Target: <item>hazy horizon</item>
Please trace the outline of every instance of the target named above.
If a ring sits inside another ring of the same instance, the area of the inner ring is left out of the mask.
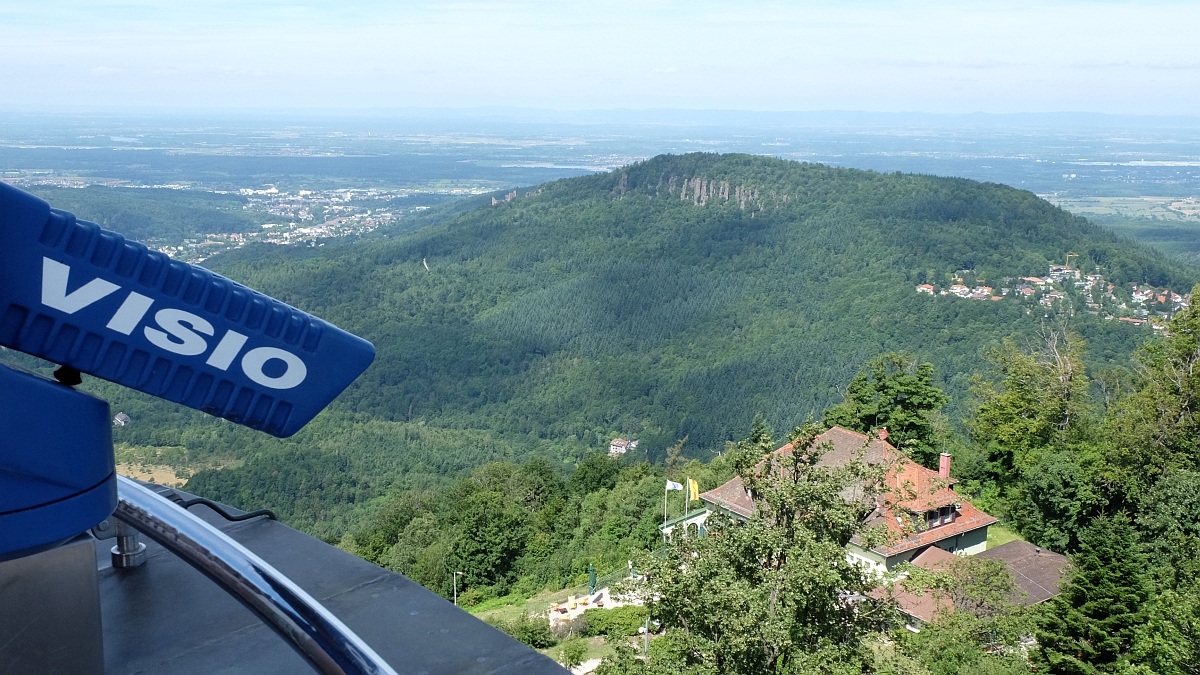
[[[911,126],[924,124],[957,126],[992,125],[1008,127],[1077,125],[1102,126],[1129,124],[1185,128],[1200,127],[1200,113],[1119,113],[1084,111],[943,112],[914,110],[894,111],[819,109],[807,110],[770,110],[727,108],[558,108],[507,106],[417,106],[345,108],[206,107],[170,108],[98,106],[12,105],[0,100],[0,125],[27,118],[39,124],[51,125],[60,120],[98,119],[112,121],[168,121],[198,119],[213,122],[269,122],[273,124],[304,123],[339,123],[359,121],[389,123],[422,122],[439,120],[451,123],[476,121],[538,125],[636,125],[695,126],[714,125],[723,127],[752,126]]]

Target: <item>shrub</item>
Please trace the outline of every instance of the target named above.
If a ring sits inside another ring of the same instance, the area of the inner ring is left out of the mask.
[[[564,643],[561,656],[561,664],[568,669],[581,665],[587,654],[587,645],[584,639],[580,638],[574,638]]]
[[[570,638],[589,635],[587,619],[583,616],[579,616],[572,620],[561,622],[553,626],[552,630],[556,636],[560,641]]]
[[[637,635],[640,628],[644,626],[645,621],[649,615],[648,611],[645,607],[634,605],[625,606],[609,609],[592,608],[585,611],[584,616],[587,622],[587,635],[592,636],[606,635],[613,637],[617,637]]]
[[[558,641],[555,635],[551,630],[548,618],[532,616],[525,612],[519,617],[510,622],[496,620],[493,625],[510,636],[527,645],[536,649],[544,649],[555,645]]]
[[[494,598],[495,594],[491,588],[485,586],[483,587],[473,587],[458,593],[458,605],[461,607],[474,607]]]

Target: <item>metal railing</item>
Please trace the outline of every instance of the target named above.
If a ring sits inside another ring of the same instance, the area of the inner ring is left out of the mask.
[[[396,675],[395,670],[336,617],[292,581],[256,555],[214,527],[170,501],[132,480],[119,476],[119,501],[115,516],[178,556],[213,580],[267,623],[320,672],[329,675]]]

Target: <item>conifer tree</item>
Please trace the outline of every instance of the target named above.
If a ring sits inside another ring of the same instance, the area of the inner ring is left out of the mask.
[[[892,444],[911,451],[914,460],[928,467],[936,466],[938,439],[937,414],[950,399],[933,384],[933,364],[919,362],[915,355],[905,352],[894,352],[879,355],[866,362],[848,386],[844,402],[825,411],[824,422],[826,426],[837,426],[864,433],[887,427]]]
[[[1117,672],[1133,649],[1138,629],[1147,619],[1148,601],[1154,593],[1146,557],[1140,548],[1136,532],[1125,515],[1098,517],[1080,533],[1080,552],[1073,557],[1073,567],[1060,595],[1051,600],[1036,632],[1040,648],[1036,656],[1043,672],[1067,675],[1083,675]]]

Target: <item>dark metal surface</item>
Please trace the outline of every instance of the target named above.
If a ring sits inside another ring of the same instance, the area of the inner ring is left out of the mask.
[[[203,573],[257,614],[286,640],[320,672],[329,675],[395,675],[395,671],[364,642],[310,595],[259,557],[210,525],[156,493],[125,477],[119,477],[119,501],[115,516],[166,548]]]
[[[117,544],[111,548],[111,565],[116,568],[129,568],[136,567],[144,563],[146,545],[139,540],[138,531],[124,521],[116,520],[116,537]]]
[[[230,523],[200,504],[190,511],[261,557],[309,593],[346,624],[400,673],[481,675],[485,673],[535,675],[565,672],[552,660],[519,643],[415,583],[279,523],[265,519]],[[166,673],[185,675],[233,674],[278,675],[311,672],[305,661],[247,609],[177,557],[150,540],[144,566],[129,570],[113,570],[108,563],[111,541],[97,547],[104,621],[107,674]],[[153,486],[154,490],[170,494],[170,489]]]
[[[86,534],[67,543],[40,553],[0,563],[0,673],[8,675],[104,675],[104,666],[101,612],[93,539]]]

